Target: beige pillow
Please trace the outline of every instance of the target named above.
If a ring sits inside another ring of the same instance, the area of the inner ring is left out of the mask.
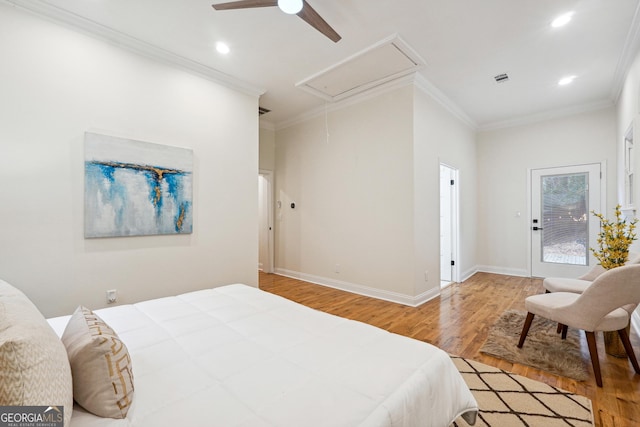
[[[64,426],[69,425],[73,409],[72,382],[68,358],[63,344],[37,308],[22,292],[0,279],[0,406],[64,406]]]
[[[130,358],[127,348],[114,331],[99,317],[87,308],[80,306],[71,317],[62,336],[62,341],[67,349],[73,377],[73,391],[76,402],[88,411],[102,417],[117,418],[125,418],[132,402],[134,388],[132,367]]]

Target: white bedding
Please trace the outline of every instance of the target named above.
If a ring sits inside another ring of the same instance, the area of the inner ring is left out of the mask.
[[[119,335],[130,351],[135,381],[133,404],[125,420],[99,418],[75,406],[71,426],[151,426],[155,427],[232,426],[258,427],[263,426],[320,427],[349,426],[447,426],[459,415],[468,412],[470,419],[475,419],[477,404],[447,353],[429,344],[397,335],[369,325],[320,312],[246,285],[237,284],[127,305],[95,310]],[[69,316],[47,320],[61,336]]]

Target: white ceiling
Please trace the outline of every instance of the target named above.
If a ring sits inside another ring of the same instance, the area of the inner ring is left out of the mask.
[[[484,129],[537,117],[541,118],[613,104],[618,96],[625,72],[640,43],[637,12],[640,0],[307,0],[342,37],[341,41],[334,43],[296,16],[285,15],[277,7],[216,11],[210,5],[228,0],[5,0],[119,42],[255,93],[264,91],[259,104],[271,111],[260,119],[278,128],[302,115],[325,108],[325,100],[295,85],[396,34],[426,62],[418,72],[446,104],[473,127]],[[550,23],[558,14],[575,11],[572,21],[563,28],[551,28]],[[216,41],[225,41],[232,52],[226,56],[216,53]],[[569,74],[578,76],[573,84],[561,87],[556,84],[560,78]],[[494,75],[508,73],[510,81],[499,84],[495,82]]]

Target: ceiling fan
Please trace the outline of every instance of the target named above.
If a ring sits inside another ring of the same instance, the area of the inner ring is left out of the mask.
[[[211,5],[216,10],[222,10],[239,9],[277,6],[285,13],[297,15],[309,24],[334,42],[337,42],[342,38],[305,0],[240,0]]]

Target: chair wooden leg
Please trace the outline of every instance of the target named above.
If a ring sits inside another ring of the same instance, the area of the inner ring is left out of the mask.
[[[518,345],[516,346],[521,349],[523,345],[531,325],[535,315],[534,314],[529,312],[525,320],[519,341]]]
[[[595,336],[594,332],[585,331],[586,336],[589,350],[595,377],[597,386],[602,388],[602,381],[600,368]]]
[[[624,328],[620,330],[619,329],[618,333],[624,346],[629,359],[631,362],[634,369],[637,374],[640,374],[640,367],[634,353],[629,337],[627,333],[626,328]]]
[[[566,339],[568,328],[568,326],[566,325],[562,325],[562,333],[561,337],[563,340]]]
[[[560,322],[559,324],[558,322],[557,327],[556,333],[560,333],[562,331],[564,324],[563,326]]]

